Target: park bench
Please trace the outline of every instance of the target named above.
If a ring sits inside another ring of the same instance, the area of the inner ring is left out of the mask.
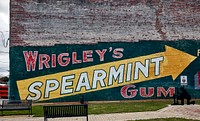
[[[0,106],[0,110],[2,113],[3,116],[3,111],[7,111],[22,110],[28,110],[29,112],[29,116],[32,115],[32,101],[30,100],[2,100],[2,104]]]
[[[178,100],[182,101],[181,102],[181,105],[184,105],[184,99],[188,100],[187,101],[188,106],[189,104],[193,104],[194,106],[195,102],[196,101],[191,101],[191,96],[182,86],[180,89],[181,92],[179,92],[179,91],[176,87],[176,91],[174,95],[173,94],[173,98],[174,102],[173,105],[179,105],[179,101]]]
[[[74,105],[59,105],[49,106],[45,106],[43,107],[44,115],[44,121],[47,121],[47,118],[51,118],[64,117],[75,117],[86,116],[86,120],[88,121],[88,104],[78,104]]]

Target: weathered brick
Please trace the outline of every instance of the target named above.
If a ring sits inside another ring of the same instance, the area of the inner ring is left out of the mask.
[[[11,0],[11,28],[16,27],[20,29],[11,29],[11,46],[23,46],[28,45],[32,46],[43,45],[53,45],[56,43],[90,43],[99,42],[122,41],[129,42],[141,40],[160,40],[175,41],[179,39],[187,39],[200,40],[200,1],[188,0],[177,1],[171,0],[166,1],[162,0],[112,0],[41,0],[39,4],[37,0],[28,1],[24,0]],[[12,36],[12,34],[17,34],[17,36]]]

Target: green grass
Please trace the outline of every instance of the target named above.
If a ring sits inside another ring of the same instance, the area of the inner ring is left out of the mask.
[[[116,102],[98,103],[89,103],[89,114],[102,114],[117,113],[134,112],[151,111],[155,111],[165,107],[168,105],[173,103],[172,100],[166,100],[162,101],[152,101],[130,102],[131,101],[125,102]],[[43,117],[43,106],[33,106],[32,110],[35,117]],[[4,111],[4,115],[25,115],[27,114],[28,116],[28,111]],[[199,100],[195,102],[197,103],[195,104],[200,104],[200,100]]]
[[[127,120],[130,121],[200,121],[198,120],[187,119],[179,118],[159,118],[157,119],[153,119],[139,120]]]
[[[154,111],[165,107],[172,102],[168,101],[149,101],[147,102],[119,102],[111,103],[95,104],[90,104],[89,107],[89,114],[106,114],[111,113],[134,112],[150,111]]]

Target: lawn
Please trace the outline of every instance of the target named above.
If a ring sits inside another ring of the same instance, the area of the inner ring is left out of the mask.
[[[153,111],[158,110],[165,107],[169,104],[173,102],[169,101],[147,101],[145,102],[122,102],[108,103],[90,104],[89,107],[89,114],[104,114],[113,113],[130,112],[136,112],[149,111]]]
[[[171,100],[164,100],[160,101],[154,100],[152,101],[145,101],[137,102],[133,101],[119,102],[96,102],[98,103],[89,102],[89,114],[102,114],[117,113],[134,112],[151,111],[155,111],[165,107],[174,102]],[[43,106],[41,105],[37,106],[33,106],[33,115],[36,117],[43,117]],[[18,114],[16,115],[24,114],[28,114],[28,111],[6,111],[5,110],[4,115],[13,115]],[[196,101],[197,104],[200,104],[200,101]],[[164,119],[163,121],[165,121]],[[177,121],[179,121],[178,119]]]

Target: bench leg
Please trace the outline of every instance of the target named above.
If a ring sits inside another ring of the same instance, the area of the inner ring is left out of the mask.
[[[32,107],[29,111],[29,116],[32,115]]]
[[[47,121],[47,119],[48,118],[44,117],[44,121]]]
[[[88,121],[88,116],[87,114],[86,120]]]
[[[173,95],[174,104],[176,104],[176,97],[177,96]]]
[[[181,99],[181,105],[184,105],[184,99]]]
[[[178,101],[178,97],[175,95],[173,95],[173,101],[174,101],[173,105],[178,105],[179,104]]]

